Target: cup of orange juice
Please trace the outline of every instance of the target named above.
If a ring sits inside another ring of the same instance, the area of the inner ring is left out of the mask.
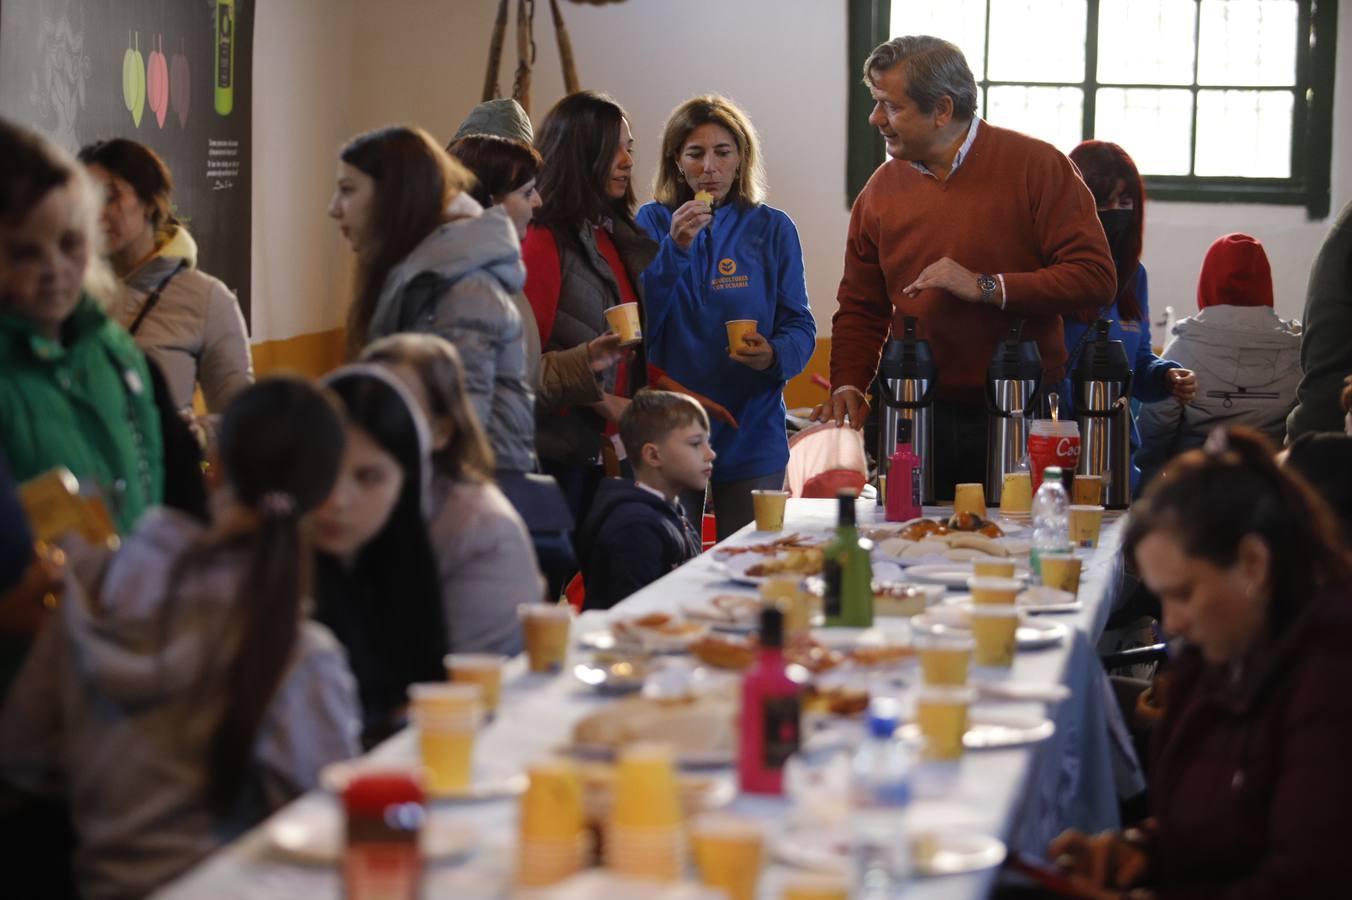
[[[464,791],[471,785],[474,742],[481,712],[482,687],[477,684],[422,683],[411,685],[408,690],[413,721],[418,731],[418,741],[425,786],[428,794],[445,796]]]

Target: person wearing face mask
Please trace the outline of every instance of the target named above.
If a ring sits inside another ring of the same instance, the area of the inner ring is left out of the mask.
[[[478,104],[462,124],[446,150],[475,176],[470,195],[486,209],[500,205],[510,218],[523,241],[535,211],[543,203],[536,184],[542,159],[533,146],[533,128],[523,109],[513,99],[497,99]],[[540,333],[528,300],[521,290],[512,296],[523,322],[528,381],[534,385],[536,409],[553,410],[566,406],[600,403],[604,398],[597,376],[619,360],[621,338],[610,330],[586,343],[565,349],[541,353]]]
[[[752,490],[782,488],[788,456],[783,390],[787,381],[801,372],[815,348],[816,328],[807,297],[801,245],[794,223],[784,212],[764,204],[764,175],[756,132],[744,112],[724,96],[695,96],[674,110],[665,127],[653,201],[640,209],[636,220],[660,246],[657,257],[641,276],[648,301],[648,340],[652,360],[678,380],[724,405],[737,419],[737,427],[714,421],[711,443],[720,460],[710,488],[720,541],[753,519]],[[734,346],[728,346],[727,321],[752,320],[755,327]]]
[[[176,409],[190,410],[196,386],[200,384],[208,413],[218,416],[234,396],[253,382],[252,362],[245,323],[237,301],[225,284],[197,268],[198,249],[191,235],[171,212],[172,176],[162,160],[150,148],[131,140],[119,138],[86,145],[78,156],[105,192],[101,221],[105,242],[104,252],[124,288],[123,297],[110,310],[165,375]]]
[[[1084,347],[1092,337],[1095,320],[1102,318],[1110,321],[1109,338],[1122,342],[1133,371],[1132,399],[1149,402],[1170,400],[1181,406],[1191,402],[1197,391],[1196,375],[1179,364],[1159,357],[1153,352],[1150,331],[1147,272],[1140,261],[1144,216],[1144,185],[1133,160],[1119,145],[1101,141],[1084,141],[1068,154],[1092,192],[1117,274],[1117,292],[1111,305],[1063,316],[1067,354],[1066,377],[1061,383],[1061,417],[1068,419],[1075,415],[1072,377]],[[1139,466],[1133,461],[1131,476],[1133,496],[1142,484]],[[1133,457],[1142,442],[1133,416],[1131,442]]]

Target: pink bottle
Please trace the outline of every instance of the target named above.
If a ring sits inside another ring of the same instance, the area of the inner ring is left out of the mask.
[[[743,680],[738,765],[740,789],[744,792],[764,794],[783,794],[783,769],[789,757],[798,750],[800,741],[801,684],[789,677],[783,654],[784,624],[783,613],[773,606],[762,610],[759,656]]]
[[[905,418],[898,421],[898,442],[896,452],[890,457],[886,489],[885,520],[893,522],[908,521],[922,516],[921,491],[921,460],[913,449],[911,436],[913,423]]]

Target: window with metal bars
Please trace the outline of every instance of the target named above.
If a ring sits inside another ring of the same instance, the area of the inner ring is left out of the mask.
[[[881,141],[866,119],[873,104],[860,81],[862,63],[872,48],[892,36],[929,33],[950,40],[964,51],[978,84],[982,118],[1044,139],[1066,152],[1090,137],[1119,143],[1137,161],[1152,199],[1305,205],[1312,219],[1328,215],[1337,0],[850,0],[850,148],[847,181],[851,199],[883,157]]]

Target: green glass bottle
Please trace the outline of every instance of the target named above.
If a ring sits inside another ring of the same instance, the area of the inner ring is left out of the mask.
[[[838,522],[836,535],[824,548],[823,578],[825,585],[823,600],[825,623],[828,627],[871,627],[873,623],[873,604],[872,573],[869,552],[871,542],[860,538],[856,527],[855,506],[856,496],[843,490],[838,496]]]

